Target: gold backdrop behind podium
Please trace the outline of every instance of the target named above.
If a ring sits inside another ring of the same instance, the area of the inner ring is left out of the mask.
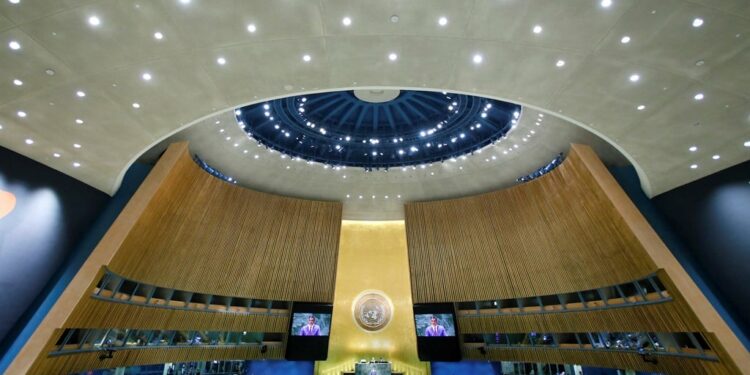
[[[409,265],[404,221],[365,222],[361,221],[343,221],[339,249],[328,361],[316,362],[316,375],[338,375],[343,371],[353,371],[355,362],[363,358],[382,357],[393,362],[393,371],[414,375],[429,374],[429,364],[418,360],[409,275]],[[390,299],[393,305],[393,314],[387,326],[377,332],[368,332],[358,326],[353,317],[353,302],[362,292],[368,290],[380,291]]]

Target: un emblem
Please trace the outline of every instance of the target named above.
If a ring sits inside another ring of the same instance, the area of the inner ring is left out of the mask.
[[[392,314],[392,304],[386,295],[378,291],[365,291],[356,298],[353,305],[353,313],[354,319],[360,327],[367,331],[373,332],[381,330],[390,322]]]

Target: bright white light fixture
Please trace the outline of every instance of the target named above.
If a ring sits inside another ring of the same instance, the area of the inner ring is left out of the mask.
[[[80,91],[80,90],[76,92],[76,96],[80,98],[82,98],[86,96],[86,93],[84,91]]]
[[[556,66],[558,67],[562,67],[567,63],[563,60],[559,60],[556,62]]]
[[[90,16],[88,19],[88,23],[93,26],[99,26],[101,22],[99,18],[96,16]]]
[[[636,82],[640,80],[640,76],[637,74],[632,74],[629,78],[630,81],[632,82]]]
[[[25,141],[25,142],[27,145],[31,145],[35,143],[34,142],[33,139],[27,138]]]
[[[19,86],[23,85],[23,82],[22,81],[18,79],[14,79],[13,82],[14,85]]]
[[[695,100],[699,101],[704,99],[704,94],[702,93],[697,93],[694,97]]]
[[[161,32],[158,31],[154,33],[154,38],[158,40],[162,40],[164,36]]]
[[[713,161],[714,160],[718,160],[720,159],[720,155],[716,154],[712,156]]]
[[[750,139],[749,141],[745,141],[744,143],[744,147],[746,147],[750,148]]]
[[[146,81],[150,81],[152,79],[152,75],[150,73],[146,72],[145,72],[143,73],[142,74],[142,79]]]
[[[58,158],[62,157],[61,156],[61,154],[55,152],[54,154],[53,152],[53,157]]]
[[[698,147],[694,145],[690,147],[689,146],[689,151],[694,152],[698,150]]]
[[[698,165],[697,164],[694,164],[690,165],[690,168],[693,169],[697,169],[698,167]]]
[[[692,22],[692,26],[696,28],[697,28],[703,25],[704,24],[704,20],[701,18],[695,18]]]
[[[311,56],[309,54],[305,54],[304,56],[303,54],[303,61],[306,62],[310,62],[311,60]]]
[[[218,59],[216,60],[219,65],[225,65],[227,61],[226,60],[224,57],[218,57],[220,58],[216,58]]]
[[[347,16],[342,19],[342,24],[345,26],[350,26],[352,22],[351,18]]]
[[[9,49],[10,48],[13,50],[17,50],[21,48],[21,47],[20,43],[14,40],[15,41],[10,41],[8,45],[9,45]]]
[[[600,5],[604,8],[609,8],[612,4],[612,0],[601,0]]]
[[[192,1],[190,0],[180,0],[180,3],[184,4],[188,4]]]
[[[81,164],[77,162],[74,162],[72,163],[73,167],[77,168],[81,166]]]
[[[543,30],[542,26],[538,25],[535,25],[532,30],[534,34],[540,34]]]
[[[17,114],[17,116],[21,118],[25,118],[27,116],[26,112],[22,111],[18,111]]]
[[[77,149],[81,148],[81,145],[76,143],[77,144],[73,144],[74,148],[78,148]]]
[[[626,35],[621,38],[621,43],[624,44],[628,44],[631,40],[632,39],[628,36]]]
[[[136,109],[140,108],[140,104],[136,102],[134,102],[133,104],[132,102],[132,107]]]
[[[637,110],[641,111],[645,109],[647,107],[644,105],[638,105],[637,108]]]
[[[255,33],[257,29],[256,25],[251,23],[252,24],[248,24],[246,28],[247,28],[247,31],[251,33]]]
[[[472,59],[474,64],[479,64],[483,62],[483,56],[480,54],[475,54]]]
[[[396,61],[398,59],[398,55],[397,54],[392,52],[392,53],[389,54],[388,57],[390,61]]]
[[[19,4],[20,2],[20,0],[10,0],[8,1],[12,4]]]
[[[77,118],[78,119],[75,119],[76,124],[80,124],[79,125],[84,123],[85,122],[81,119]]]
[[[440,17],[438,20],[438,24],[441,26],[446,26],[448,22],[448,21],[447,17]]]

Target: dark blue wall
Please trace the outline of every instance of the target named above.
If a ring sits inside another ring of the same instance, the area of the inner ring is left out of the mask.
[[[615,168],[610,171],[687,272],[746,347],[750,349],[750,305],[750,290],[747,286],[750,280],[750,204],[750,161],[662,194],[649,200],[641,189],[639,180],[633,167]]]
[[[0,148],[0,189],[11,192],[16,195],[18,201],[15,211],[0,220],[0,293],[4,305],[0,310],[0,333],[5,335],[0,342],[0,374],[4,371],[10,362],[33,332],[148,173],[151,167],[147,165],[135,164],[127,173],[121,187],[115,196],[111,197],[61,173],[6,149]]]

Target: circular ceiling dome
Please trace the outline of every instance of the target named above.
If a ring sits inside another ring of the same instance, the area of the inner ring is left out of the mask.
[[[357,166],[367,170],[438,162],[473,152],[502,138],[516,124],[522,108],[515,104],[479,97],[452,93],[403,90],[356,90],[287,97],[263,103],[254,104],[235,110],[238,123],[249,135],[263,145],[292,157],[334,166]]]

